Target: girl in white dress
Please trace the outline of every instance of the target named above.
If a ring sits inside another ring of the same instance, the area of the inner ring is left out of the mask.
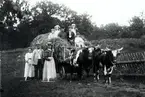
[[[43,71],[43,80],[41,81],[45,82],[49,82],[51,78],[52,79],[55,79],[56,77],[56,73],[55,62],[53,56],[53,51],[54,51],[51,44],[50,45],[49,43],[48,48],[45,52],[45,59]]]
[[[29,76],[30,78],[33,77],[34,77],[34,66],[32,64],[32,49],[30,49],[29,48],[28,53],[25,54],[25,67],[24,72],[25,82]]]

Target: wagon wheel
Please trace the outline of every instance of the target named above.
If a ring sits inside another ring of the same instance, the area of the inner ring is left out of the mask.
[[[59,74],[61,79],[64,79],[66,75],[64,66],[60,66],[62,67],[59,69]]]

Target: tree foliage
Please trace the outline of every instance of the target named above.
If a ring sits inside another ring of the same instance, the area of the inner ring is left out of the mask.
[[[135,16],[130,20],[129,24],[131,25],[127,26],[121,26],[116,23],[113,23],[107,24],[104,26],[98,27],[100,28],[94,28],[96,29],[93,33],[89,38],[90,40],[92,36],[93,41],[94,40],[97,39],[112,38],[141,38],[144,34],[145,36],[145,24],[143,16]]]
[[[118,38],[119,37],[122,30],[122,27],[115,23],[112,23],[105,25],[104,29],[106,32],[108,38]]]
[[[3,49],[10,48],[21,48],[29,46],[33,39],[37,36],[41,34],[45,34],[50,32],[52,28],[56,25],[60,25],[63,30],[64,28],[64,33],[62,33],[61,37],[65,38],[66,32],[68,31],[68,27],[73,23],[75,23],[77,27],[80,34],[87,38],[91,40],[110,38],[114,39],[115,38],[139,38],[145,35],[145,28],[144,19],[142,15],[141,17],[137,16],[133,17],[130,21],[130,25],[128,26],[121,26],[116,23],[110,23],[103,26],[99,27],[93,24],[91,20],[91,16],[85,13],[81,14],[79,14],[75,11],[62,4],[60,4],[54,3],[46,0],[36,3],[31,9],[29,3],[24,0],[3,0],[1,4],[0,5],[0,22],[1,20],[0,27],[0,37],[3,45],[0,45],[0,47],[3,47]]]
[[[18,41],[19,41],[18,39],[20,34],[18,32],[17,26],[23,18],[24,14],[27,14],[28,12],[28,6],[27,2],[18,0],[14,1],[10,0],[5,0],[2,3],[1,7],[0,5],[0,17],[1,25],[2,25],[0,29],[1,41],[3,45],[1,45],[1,48],[8,48],[15,47],[14,44],[17,45],[19,45]]]
[[[130,20],[130,28],[129,26],[131,33],[132,37],[138,38],[144,34],[144,24],[143,20],[139,17],[136,16],[134,17]]]

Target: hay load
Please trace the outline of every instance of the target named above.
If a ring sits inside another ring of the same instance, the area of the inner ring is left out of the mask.
[[[60,37],[56,38],[53,38],[49,40],[48,39],[48,35],[50,34],[46,33],[48,34],[42,34],[37,36],[31,43],[31,47],[35,47],[37,43],[38,44],[39,43],[45,51],[47,48],[47,46],[48,42],[52,42],[52,43],[54,46],[54,57],[56,60],[57,61],[63,61],[64,59],[64,47],[70,47],[70,43],[65,39],[59,38]],[[69,51],[67,49],[65,52],[65,56],[68,57],[68,55]]]
[[[43,34],[39,35],[35,38],[33,40],[30,45],[30,46],[34,46],[39,43],[39,44],[43,45],[47,43],[48,41],[48,37],[49,33],[45,33],[47,34]]]
[[[65,59],[69,57],[70,49],[68,48],[75,48],[71,46],[69,42],[68,42],[66,38],[60,37],[49,39],[48,40],[49,33],[45,33],[47,34],[42,34],[37,36],[31,43],[31,47],[35,47],[37,43],[38,44],[39,43],[45,51],[46,48],[47,50],[47,44],[48,42],[52,42],[54,46],[54,57],[56,64],[59,62],[61,62],[65,60]],[[82,37],[85,42],[85,45],[89,46],[92,44],[82,35],[80,35],[78,36]],[[64,48],[65,46],[65,50]]]

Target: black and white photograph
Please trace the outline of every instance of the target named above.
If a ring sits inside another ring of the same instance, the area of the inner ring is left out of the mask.
[[[145,97],[145,0],[0,0],[0,97]]]

